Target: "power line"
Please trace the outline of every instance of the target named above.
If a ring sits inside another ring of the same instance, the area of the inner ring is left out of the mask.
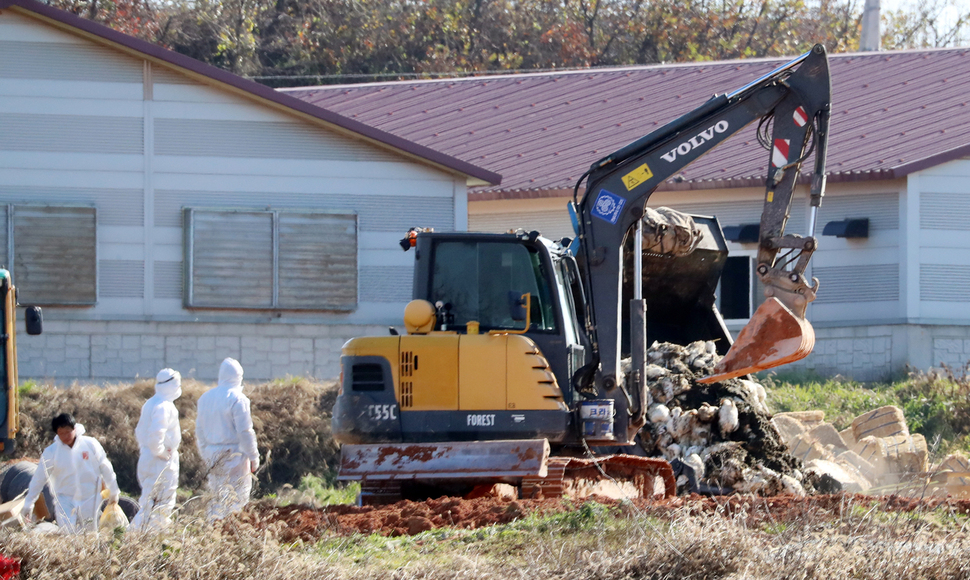
[[[260,75],[243,77],[252,80],[316,79],[382,78],[393,77],[398,78],[402,77],[413,78],[443,78],[469,76],[521,74],[564,72],[594,70],[605,68],[616,68],[616,65],[608,66],[577,68],[512,69],[492,70],[415,73],[360,73],[338,74],[306,75]],[[622,65],[626,66],[639,66],[637,65]]]

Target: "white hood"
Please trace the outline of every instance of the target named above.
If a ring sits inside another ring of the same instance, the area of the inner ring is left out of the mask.
[[[156,380],[155,391],[156,395],[167,401],[175,401],[181,394],[181,377],[179,372],[169,368],[165,368],[158,373]]]
[[[226,387],[230,389],[241,389],[243,377],[243,369],[238,361],[232,358],[226,358],[222,363],[219,371],[218,384],[219,387]]]

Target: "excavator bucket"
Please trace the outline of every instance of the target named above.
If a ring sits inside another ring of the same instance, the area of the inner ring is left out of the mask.
[[[796,315],[776,298],[772,296],[759,306],[726,354],[715,367],[713,375],[697,380],[701,383],[709,384],[768,369],[802,359],[813,351],[815,340],[814,329],[808,321]]]

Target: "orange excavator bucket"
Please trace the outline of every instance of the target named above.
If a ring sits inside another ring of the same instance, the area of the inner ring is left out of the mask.
[[[806,358],[812,351],[815,343],[814,329],[808,321],[796,315],[776,298],[772,296],[759,306],[726,354],[714,368],[714,374],[698,380],[699,383],[709,384],[764,370]]]

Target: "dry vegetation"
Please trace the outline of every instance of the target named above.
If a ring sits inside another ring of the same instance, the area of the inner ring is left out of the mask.
[[[336,393],[335,382],[315,383],[300,378],[253,385],[244,382],[245,392],[250,398],[259,448],[264,464],[259,473],[256,494],[274,493],[284,484],[297,485],[303,475],[312,474],[330,482],[335,474],[339,457],[337,447],[330,435],[330,415]],[[21,389],[21,431],[18,437],[17,457],[39,458],[41,452],[54,438],[49,426],[52,417],[61,412],[71,412],[89,434],[100,440],[115,468],[121,490],[137,498],[140,492],[136,476],[138,448],[134,433],[142,405],[154,392],[154,382],[140,381],[133,384],[103,387],[75,385],[71,388],[30,385]],[[204,486],[202,465],[195,443],[195,426],[196,406],[199,396],[213,385],[186,379],[183,383],[183,394],[175,403],[179,411],[182,430],[180,487],[190,492],[199,490]]]
[[[809,509],[793,521],[750,518],[759,500],[750,499],[750,511],[697,513],[690,502],[677,509],[589,504],[552,516],[528,516],[509,524],[478,530],[438,530],[411,537],[345,536],[325,532],[317,544],[279,543],[277,529],[242,524],[235,519],[219,529],[207,528],[191,517],[181,516],[172,533],[159,536],[115,535],[89,536],[70,541],[52,541],[51,537],[0,530],[0,543],[6,553],[22,557],[24,578],[87,578],[136,579],[175,578],[219,579],[252,578],[270,579],[381,578],[571,579],[672,578],[715,579],[874,578],[967,578],[970,574],[970,542],[965,532],[967,516],[940,509],[893,513],[850,497],[840,509]]]
[[[543,512],[524,501],[501,509],[517,511],[513,522],[477,529],[440,528],[412,536],[388,537],[377,534],[349,534],[334,517],[323,516],[311,539],[297,540],[289,527],[264,508],[275,499],[261,502],[248,514],[212,528],[199,520],[199,500],[182,502],[170,532],[154,536],[114,533],[65,539],[0,528],[0,553],[22,558],[22,578],[195,579],[372,579],[383,578],[567,579],[676,578],[706,579],[911,578],[958,579],[970,577],[970,504],[932,503],[848,495],[808,498],[785,507],[788,500],[736,495],[724,499],[679,498],[663,503],[588,504]],[[296,485],[305,473],[332,480],[337,456],[329,425],[334,385],[291,380],[249,387],[261,452],[271,456],[266,469],[260,473],[260,494],[273,493],[286,483]],[[105,445],[125,490],[137,496],[134,474],[137,451],[132,434],[140,406],[153,390],[150,381],[131,385],[61,389],[34,386],[25,390],[22,402],[23,427],[19,455],[36,457],[51,438],[47,424],[54,412],[70,411]],[[195,401],[208,385],[187,381],[178,404],[182,416],[183,436],[182,488],[193,493],[201,487],[200,465],[194,443]]]

